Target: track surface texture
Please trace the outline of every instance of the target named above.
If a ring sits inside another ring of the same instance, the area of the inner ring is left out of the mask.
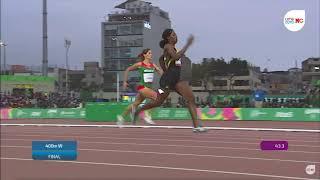
[[[87,122],[80,120],[1,120],[1,180],[125,180],[129,179],[136,180],[192,180],[233,179],[254,180],[303,179],[320,179],[320,133],[302,132],[227,130],[211,130],[206,133],[193,133],[191,129],[143,128],[80,127],[66,127],[36,126],[36,124],[81,124],[98,125],[115,123],[97,122]],[[32,160],[31,153],[32,149],[31,145],[33,140],[76,140],[78,144],[78,157],[76,161],[46,161]],[[262,128],[309,129],[320,130],[320,123],[314,122],[229,121],[203,121],[204,125],[210,127]],[[288,141],[290,148],[286,151],[262,151],[259,144],[263,140],[275,140]],[[191,126],[191,121],[155,121],[160,126]],[[315,165],[317,171],[312,175],[308,175],[305,170],[307,165]],[[2,124],[35,124],[31,126],[8,126]]]

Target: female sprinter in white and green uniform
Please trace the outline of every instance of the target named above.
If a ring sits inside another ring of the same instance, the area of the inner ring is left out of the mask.
[[[152,89],[152,85],[154,77],[154,72],[157,71],[159,75],[162,75],[163,71],[156,65],[152,63],[152,53],[151,49],[144,49],[140,55],[139,54],[139,58],[141,58],[141,62],[136,63],[133,65],[127,68],[124,74],[123,88],[126,89],[128,86],[127,79],[128,81],[128,73],[129,71],[138,70],[138,71],[140,75],[140,82],[137,88],[138,93],[134,102],[128,106],[124,112],[120,115],[117,116],[117,124],[121,126],[124,122],[124,118],[123,117],[128,115],[129,113],[133,111],[147,98],[155,101],[157,98],[157,94],[158,93],[153,90]],[[144,120],[149,124],[154,124],[150,117],[145,117]]]

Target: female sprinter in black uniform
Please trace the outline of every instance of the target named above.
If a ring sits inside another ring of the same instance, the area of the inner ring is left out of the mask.
[[[177,42],[177,36],[173,29],[166,29],[162,35],[163,40],[160,43],[160,47],[164,49],[163,54],[160,58],[159,62],[164,72],[160,80],[160,89],[158,89],[158,95],[156,101],[153,101],[145,105],[139,109],[135,113],[135,119],[138,114],[142,111],[156,107],[160,106],[168,96],[171,90],[175,91],[188,101],[188,106],[193,122],[193,127],[194,125],[193,132],[206,132],[208,129],[203,128],[197,120],[197,114],[195,100],[191,87],[189,85],[188,81],[184,81],[181,77],[181,65],[182,63],[180,59],[191,45],[193,43],[194,37],[190,36],[187,43],[181,51],[177,52],[175,45]]]

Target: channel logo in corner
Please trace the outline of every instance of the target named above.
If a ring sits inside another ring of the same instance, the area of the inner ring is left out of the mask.
[[[287,12],[284,17],[283,21],[286,28],[290,31],[296,32],[301,30],[304,27],[305,23],[305,10],[292,10],[288,12]]]
[[[315,174],[316,170],[316,166],[314,165],[310,165],[306,166],[306,169],[305,170],[308,175],[312,175]]]

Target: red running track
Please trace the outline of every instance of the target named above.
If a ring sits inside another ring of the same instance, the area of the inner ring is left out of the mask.
[[[251,131],[223,130],[214,130],[201,134],[195,134],[189,129],[126,128],[71,127],[1,126],[1,180],[122,180],[131,179],[135,180],[196,179],[244,179],[248,180],[271,179],[319,179],[320,157],[320,133],[287,132]],[[77,161],[64,162],[60,161],[34,161],[31,157],[31,140],[77,140],[79,153]],[[298,128],[304,128],[317,129],[318,123],[276,123],[242,122],[223,124],[212,122],[206,122],[206,125],[215,126],[251,127]],[[261,151],[259,145],[262,140],[286,140],[290,143],[288,151]],[[305,169],[307,165],[316,165],[317,172],[312,175],[306,174]],[[32,121],[17,121],[13,123],[35,123]],[[190,121],[178,121],[184,125],[190,125]],[[170,120],[161,124],[173,124]],[[3,121],[0,123],[9,123]]]

